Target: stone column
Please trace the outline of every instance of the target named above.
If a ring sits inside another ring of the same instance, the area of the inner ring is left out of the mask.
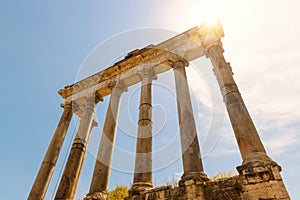
[[[94,169],[94,171],[90,188],[86,198],[86,200],[95,200],[106,199],[109,179],[110,173],[110,168],[112,160],[113,149],[115,140],[116,131],[120,100],[121,94],[125,91],[127,91],[127,86],[123,82],[119,82],[115,87],[113,87],[107,112],[101,139],[97,157]]]
[[[178,111],[179,124],[180,128],[180,133],[182,154],[182,158],[184,173],[181,180],[192,179],[196,179],[207,180],[207,176],[204,174],[198,139],[194,117],[192,107],[187,79],[186,75],[185,66],[189,64],[184,60],[177,60],[174,62],[172,62],[173,71],[174,71],[176,91]]]
[[[57,160],[62,146],[69,126],[73,114],[72,111],[72,103],[66,103],[61,106],[65,109],[62,115],[56,130],[52,138],[51,142],[49,146],[46,154],[40,168],[30,193],[28,197],[28,200],[44,199],[45,194],[47,190],[48,186],[54,170],[55,166]]]
[[[252,120],[245,105],[237,86],[233,78],[232,70],[229,63],[226,63],[223,53],[224,51],[221,42],[212,45],[207,48],[207,56],[210,57],[214,67],[214,72],[217,78],[223,97],[230,119],[243,161],[242,165],[237,167],[242,183],[242,199],[256,199],[260,198],[265,199],[285,199],[290,199],[280,174],[281,168],[278,164],[268,157]]]
[[[95,112],[96,105],[99,99],[95,99],[93,95],[92,97],[87,97],[87,101],[83,113],[83,117],[81,118],[79,127],[71,149],[61,180],[57,191],[55,199],[74,199],[75,194],[84,159],[86,152],[87,145],[89,140]]]
[[[245,105],[237,86],[233,78],[232,70],[229,64],[225,60],[223,54],[224,50],[223,50],[221,42],[211,45],[207,50],[207,55],[211,60],[214,67],[214,72],[217,78],[223,97],[226,106],[231,122],[235,135],[244,164],[250,163],[254,161],[264,161],[273,162],[266,154],[265,148],[262,143],[252,120]]]
[[[129,192],[131,196],[134,195],[138,195],[145,190],[153,187],[152,182],[152,80],[157,78],[151,68],[147,69],[145,68],[140,72],[140,76],[142,80],[141,86],[140,103],[139,112],[138,131],[136,147],[136,151],[135,170],[133,184]]]

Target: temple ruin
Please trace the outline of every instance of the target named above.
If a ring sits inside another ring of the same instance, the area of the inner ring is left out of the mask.
[[[130,188],[129,195],[126,200],[140,199],[151,200],[169,200],[173,199],[186,200],[238,199],[245,200],[290,199],[280,174],[281,167],[268,156],[246,107],[233,77],[232,69],[224,57],[221,38],[225,35],[219,21],[212,25],[204,23],[157,45],[151,45],[139,50],[129,53],[123,60],[119,61],[108,68],[78,82],[61,89],[59,93],[64,100],[62,115],[35,180],[28,198],[30,200],[44,199],[53,172],[73,114],[77,115],[81,120],[62,176],[54,199],[74,199],[92,128],[96,123],[94,119],[95,109],[98,103],[102,102],[104,97],[110,95],[110,99],[96,161],[89,191],[83,199],[88,200],[98,200],[107,199],[107,192],[117,124],[117,118],[122,93],[128,90],[130,86],[141,83],[141,88],[135,165],[133,183]],[[238,175],[230,178],[210,181],[203,169],[202,161],[185,68],[193,60],[203,56],[208,57],[211,61],[235,135],[243,162],[237,167]],[[183,174],[178,187],[165,186],[155,187],[152,182],[152,82],[157,79],[157,75],[170,70],[174,71],[182,154]]]

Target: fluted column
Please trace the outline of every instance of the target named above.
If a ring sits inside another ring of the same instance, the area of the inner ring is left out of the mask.
[[[233,78],[233,74],[230,65],[225,60],[223,54],[223,50],[221,42],[215,44],[210,46],[207,50],[207,55],[211,60],[213,64],[214,68],[214,72],[217,78],[223,97],[232,125],[239,148],[243,160],[243,164],[249,163],[253,161],[272,161],[266,154],[265,148],[262,143],[252,120],[245,105],[237,86]]]
[[[93,175],[91,185],[89,191],[89,193],[85,199],[94,199],[96,200],[106,198],[106,192],[107,192],[110,173],[110,168],[112,160],[113,149],[115,140],[116,131],[118,115],[119,111],[119,107],[121,95],[124,91],[127,91],[127,86],[123,82],[119,82],[115,87],[113,87],[107,112],[101,139],[99,147]]]
[[[129,192],[131,196],[132,195],[139,194],[146,189],[153,187],[152,182],[152,80],[157,78],[151,68],[146,70],[146,68],[140,72],[140,76],[142,80],[140,99],[139,115],[137,140],[136,147],[136,153],[135,168],[133,184]]]
[[[96,105],[99,99],[95,99],[92,95],[91,97],[87,97],[87,101],[83,113],[83,117],[81,118],[79,127],[71,149],[61,180],[57,191],[55,199],[74,199],[75,194],[81,171],[82,168],[87,146],[89,140],[95,112]]]
[[[198,139],[197,134],[195,122],[193,113],[191,100],[189,90],[186,74],[185,67],[188,63],[183,60],[178,60],[172,63],[175,78],[176,94],[177,98],[178,114],[180,130],[181,145],[182,153],[182,157],[184,173],[181,179],[206,179],[206,175],[204,174]]]
[[[72,103],[66,103],[61,106],[64,108],[64,111],[54,134],[51,141],[46,154],[40,168],[30,193],[28,197],[28,200],[44,199],[47,189],[53,173],[59,154],[65,138],[73,113],[72,112]]]

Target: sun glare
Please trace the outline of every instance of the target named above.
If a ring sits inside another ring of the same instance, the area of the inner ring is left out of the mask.
[[[210,16],[206,16],[203,21],[207,26],[211,26],[216,24],[218,22],[219,18],[215,15],[208,15]]]
[[[205,13],[205,15],[204,13],[200,19],[200,23],[205,25],[206,26],[213,26],[218,23],[219,19],[219,18],[216,14],[212,13]]]

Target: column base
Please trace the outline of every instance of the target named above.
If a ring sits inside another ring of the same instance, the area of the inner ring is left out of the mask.
[[[192,172],[184,173],[182,176],[180,181],[179,182],[179,187],[184,192],[182,196],[185,199],[189,200],[196,199],[203,200],[205,199],[205,195],[204,191],[206,183],[209,179],[205,173],[201,171],[202,172]]]
[[[131,187],[128,192],[129,193],[129,197],[137,195],[141,195],[144,191],[154,188],[154,185],[152,183],[142,182],[136,182],[138,183],[133,183]]]
[[[281,171],[281,167],[274,161],[264,153],[260,152],[255,152],[246,157],[241,166],[236,167],[239,174],[241,176],[245,177],[246,183],[254,183],[267,181],[272,180],[281,180],[280,171]]]
[[[280,173],[281,169],[282,170],[280,166],[274,161],[260,162],[262,161],[252,161],[237,167],[236,166],[238,173],[239,171],[239,175],[245,177],[245,184],[263,182],[273,180],[282,180]]]
[[[265,154],[267,153],[261,152],[254,152],[250,154],[246,156],[246,157],[243,161],[242,165],[265,165],[273,163],[277,163],[273,161],[270,157]],[[256,163],[258,164],[253,164]]]
[[[241,195],[242,199],[250,199],[250,200],[259,198],[268,199],[277,199],[286,200],[290,199],[280,174],[281,168],[277,163],[263,153],[257,153],[252,155],[251,155],[245,159],[242,165],[237,167],[239,175],[239,179],[241,182],[241,187],[242,191]]]
[[[205,173],[203,172],[187,172],[189,173],[185,173],[181,176],[181,180],[179,181],[179,185],[182,184],[183,184],[187,181],[191,180],[199,182],[205,182],[209,180],[209,179]]]
[[[84,199],[85,200],[107,200],[107,193],[105,192],[97,192],[95,193],[88,193]]]

